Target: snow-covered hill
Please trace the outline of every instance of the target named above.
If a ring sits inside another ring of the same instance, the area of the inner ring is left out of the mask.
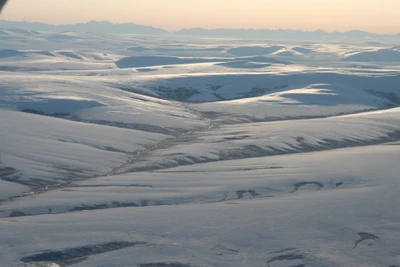
[[[46,32],[12,29],[0,29],[0,261],[0,265],[16,267],[103,266],[173,267],[262,266],[276,267],[399,266],[400,218],[399,188],[400,126],[400,69],[396,60],[397,39],[355,39],[339,42],[282,41],[241,39],[97,34],[70,32]]]
[[[363,52],[356,53],[346,58],[347,61],[351,61],[372,62],[400,62],[400,51],[398,51],[394,49],[378,49],[380,50],[376,50]]]

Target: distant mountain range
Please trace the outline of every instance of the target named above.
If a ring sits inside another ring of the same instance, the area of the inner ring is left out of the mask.
[[[0,28],[4,28],[8,29],[15,28],[29,30],[41,31],[62,32],[66,31],[81,32],[105,33],[120,34],[152,34],[156,35],[163,34],[169,34],[168,31],[150,26],[139,25],[134,23],[114,24],[110,22],[106,21],[99,22],[97,21],[91,21],[87,23],[74,24],[58,25],[53,25],[35,22],[30,22],[26,21],[18,22],[0,20]]]
[[[177,32],[179,34],[187,35],[204,36],[211,36],[215,37],[219,36],[230,37],[264,38],[305,39],[312,39],[335,38],[361,38],[376,37],[381,35],[363,31],[353,30],[355,31],[341,32],[328,32],[321,30],[313,31],[291,30],[280,30],[258,29],[228,29],[224,28],[220,29],[210,29],[194,28],[192,29],[184,29]]]
[[[59,25],[53,25],[35,22],[31,22],[25,21],[19,22],[0,20],[0,28],[11,29],[20,29],[40,31],[62,32],[66,31],[83,32],[122,34],[143,34],[154,35],[173,34],[193,36],[216,37],[245,38],[265,38],[288,39],[327,39],[350,38],[365,38],[388,37],[400,37],[400,33],[391,35],[387,34],[377,34],[359,30],[355,30],[344,32],[327,32],[322,30],[312,31],[292,30],[246,29],[228,29],[224,28],[216,29],[205,29],[201,28],[183,29],[176,32],[172,32],[159,28],[131,23],[116,24],[106,21],[99,22],[97,21],[91,21],[87,23]]]

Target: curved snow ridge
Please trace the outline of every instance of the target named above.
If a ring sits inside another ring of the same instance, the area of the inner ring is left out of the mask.
[[[271,66],[272,64],[287,65],[292,64],[289,62],[280,60],[268,57],[262,56],[252,56],[248,57],[240,57],[236,58],[233,60],[228,59],[224,59],[224,62],[220,63],[215,64],[217,65],[226,67],[229,68],[254,69],[263,68]]]
[[[177,47],[178,46],[156,47],[146,47],[141,45],[137,45],[137,46],[130,47],[126,50],[128,50],[139,53],[151,51],[152,52],[169,53],[180,52],[185,53],[190,52],[190,53],[203,52],[220,52],[225,51],[226,47],[217,46],[219,47],[210,46],[212,47],[196,46],[184,46],[184,45]]]
[[[5,49],[0,51],[0,59],[2,59],[0,66],[0,71],[18,72],[22,73],[42,71],[73,70],[79,71],[80,70],[104,70],[115,69],[117,68],[114,62],[116,57],[118,56],[95,52],[67,51],[57,51],[35,50],[19,50]]]
[[[400,51],[395,49],[380,49],[378,50],[368,51],[364,52],[360,52],[349,56],[344,59],[347,61],[370,62],[400,62]]]
[[[72,33],[66,32],[63,33],[47,33],[49,34],[44,33],[40,35],[40,37],[46,40],[56,42],[74,41],[83,39],[79,36],[71,32]]]
[[[103,61],[112,60],[112,58],[107,54],[103,53],[75,51],[56,51],[55,54],[64,57],[68,59],[84,61],[86,60],[93,61]]]
[[[127,167],[124,171],[144,171],[169,168],[186,165],[226,160],[300,153],[315,151],[321,151],[340,148],[375,145],[400,140],[400,107],[386,112],[377,112],[354,115],[308,120],[267,122],[236,124],[224,126],[202,133],[194,134],[192,143],[182,143],[177,138],[168,150],[155,151],[146,159]]]
[[[123,58],[114,63],[120,68],[132,68],[147,67],[167,65],[193,64],[195,63],[217,62],[221,60],[216,59],[198,58],[188,58],[168,56],[135,56]]]
[[[308,54],[316,51],[314,50],[309,48],[298,46],[296,47],[292,47],[291,50],[295,51],[302,54]]]
[[[35,50],[26,50],[4,49],[0,49],[0,58],[21,57],[25,60],[38,59],[48,59],[48,57],[54,58],[57,57],[60,59],[76,60],[81,61],[98,61],[113,60],[108,54],[97,52],[68,51],[59,50],[55,51]],[[40,58],[37,56],[42,56]]]
[[[354,88],[345,86],[329,84],[313,84],[303,88],[291,89],[285,88],[276,90],[276,92],[258,91],[266,95],[216,102],[192,104],[189,106],[193,109],[204,113],[204,117],[211,113],[214,123],[235,123],[257,121],[277,121],[329,117],[375,110],[396,104],[389,99],[382,98],[365,92],[361,92]]]
[[[291,58],[293,59],[298,58],[302,58],[303,56],[304,55],[300,52],[290,49],[282,49],[280,50],[275,52],[270,55],[281,57]]]
[[[240,60],[238,61],[232,61],[221,63],[216,64],[216,65],[225,67],[229,68],[248,69],[256,69],[263,68],[271,66],[271,64],[267,63],[249,62],[250,61]]]
[[[267,55],[273,53],[282,49],[286,47],[283,46],[275,45],[266,47],[262,46],[245,46],[237,47],[227,50],[227,52],[233,55],[240,56],[250,56],[263,55]]]
[[[162,75],[151,75],[124,82],[119,82],[122,87],[140,92],[137,88],[141,90],[146,90],[163,98],[173,100],[188,102],[216,102],[220,101],[221,105],[229,104],[228,100],[240,99],[270,95],[274,93],[316,85],[326,84],[330,90],[337,91],[340,96],[345,103],[362,104],[367,102],[369,107],[379,108],[385,105],[386,101],[378,96],[374,96],[364,91],[369,90],[387,92],[394,92],[398,91],[396,84],[400,83],[400,75],[394,75],[390,76],[385,74],[375,75],[366,73],[354,75],[335,72],[314,72],[302,71],[295,73],[283,73],[279,74],[273,73],[211,73],[207,74],[189,73],[184,75],[180,74]],[[224,66],[237,68],[250,67],[254,68],[259,67],[264,67],[268,64],[289,64],[288,62],[262,57],[251,57],[249,58],[238,58],[234,60],[229,60],[217,63]],[[223,110],[230,110],[236,114],[235,109],[225,109]],[[363,108],[364,111],[369,108]],[[207,111],[215,111],[211,109]]]
[[[10,49],[3,49],[1,50],[0,51],[0,58],[19,57],[23,57],[27,59],[34,58],[38,58],[34,56],[37,55],[39,55],[49,57],[54,57],[56,56],[52,53],[48,51],[44,51],[38,50],[40,51],[35,50],[31,50],[25,51]]]

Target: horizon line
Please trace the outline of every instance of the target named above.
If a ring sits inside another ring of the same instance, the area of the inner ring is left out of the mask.
[[[173,31],[151,25],[140,24],[133,22],[129,22],[115,23],[108,20],[101,20],[103,21],[95,20],[90,20],[86,22],[69,23],[61,24],[53,24],[37,21],[19,20],[6,20],[0,19],[0,23],[2,21],[17,23],[35,23],[53,26],[71,26],[81,24],[88,24],[91,22],[102,23],[106,22],[115,25],[133,24],[138,26],[151,27],[157,29],[163,30],[169,33],[174,33],[185,30],[193,30],[197,29],[206,30],[240,30],[251,31],[249,30],[258,31],[267,31],[265,30],[272,31],[298,31],[308,33],[313,33],[321,31],[327,33],[340,33],[342,34],[352,32],[361,32],[378,35],[384,35],[391,36],[400,35],[400,32],[396,33],[381,33],[373,32],[365,30],[355,29],[344,31],[328,31],[323,29],[311,30],[307,30],[288,28],[270,29],[272,28],[226,28],[222,27],[218,28],[207,28],[199,27],[185,28],[181,28],[175,31]]]

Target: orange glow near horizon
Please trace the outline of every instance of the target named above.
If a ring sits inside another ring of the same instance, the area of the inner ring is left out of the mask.
[[[398,13],[400,6],[400,0],[278,0],[159,0],[36,0],[11,0],[1,15],[1,19],[17,21],[27,20],[52,24],[70,24],[86,22],[92,20],[102,21],[106,20],[116,23],[130,22],[162,28],[173,31],[184,28],[242,28],[265,29],[290,29],[313,30],[321,29],[328,31],[364,30],[379,33],[400,33],[400,17]]]

